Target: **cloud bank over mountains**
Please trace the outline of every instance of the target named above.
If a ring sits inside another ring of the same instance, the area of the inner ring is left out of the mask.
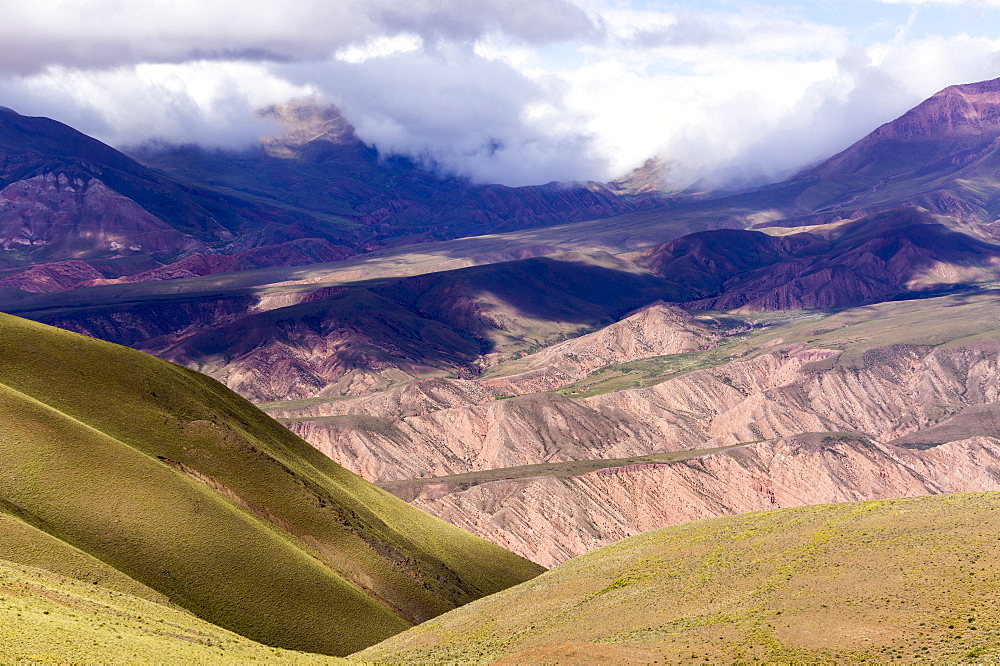
[[[738,2],[664,3],[617,0],[422,0],[400,3],[388,0],[194,1],[40,0],[9,5],[0,28],[0,103],[22,113],[54,117],[120,147],[152,139],[236,148],[274,130],[256,115],[258,108],[307,95],[338,105],[363,139],[385,152],[407,154],[445,172],[515,185],[561,180],[615,178],[656,153],[673,163],[672,186],[683,186],[718,173],[770,179],[835,152],[946,85],[1000,76],[1000,41],[985,33],[1000,16],[995,3],[901,3],[849,0],[807,10]]]

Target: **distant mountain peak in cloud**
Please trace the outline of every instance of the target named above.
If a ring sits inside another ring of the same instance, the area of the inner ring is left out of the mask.
[[[301,147],[313,141],[321,140],[335,144],[352,144],[360,142],[354,129],[336,106],[322,104],[313,98],[295,98],[283,104],[271,105],[259,111],[258,116],[264,119],[275,121],[284,131],[280,136],[262,137],[261,142],[266,152],[273,157],[293,157]]]

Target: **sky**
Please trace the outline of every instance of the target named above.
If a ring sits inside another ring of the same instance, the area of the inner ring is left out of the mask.
[[[155,0],[0,0],[0,104],[23,114],[50,116],[122,149],[151,140],[240,149],[277,130],[257,114],[263,107],[301,97],[338,106],[362,140],[386,154],[404,154],[444,173],[511,185],[578,180],[612,180],[656,156],[670,165],[665,184],[671,187],[777,180],[833,154],[946,86],[1000,77],[1000,0],[841,0],[676,2],[649,0]]]

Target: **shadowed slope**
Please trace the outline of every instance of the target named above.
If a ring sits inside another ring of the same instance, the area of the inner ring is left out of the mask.
[[[706,232],[680,238],[639,254],[635,261],[663,277],[691,287],[700,294],[693,306],[706,309],[759,311],[810,308],[842,308],[912,296],[996,279],[1000,274],[1000,247],[950,228],[925,210],[911,208],[887,211],[858,220],[783,236],[769,236],[760,232],[729,230]]]
[[[419,512],[344,470],[212,379],[139,353],[4,315],[0,320],[0,485],[5,511],[86,553],[211,622],[271,645],[342,655],[453,607],[533,576],[539,567]],[[23,564],[46,566],[21,549]]]
[[[0,660],[18,663],[187,663],[241,664],[253,661],[273,663],[316,664],[349,663],[345,659],[267,647],[204,621],[180,609],[77,579],[60,576],[43,569],[28,567],[0,559]]]
[[[479,372],[476,364],[483,354],[517,355],[612,322],[635,309],[659,299],[682,300],[693,292],[604,253],[594,256],[568,254],[553,258],[534,258],[398,279],[365,281],[342,287],[320,288],[293,300],[297,304],[239,317],[238,307],[253,308],[251,296],[225,301],[186,299],[176,303],[128,304],[61,310],[35,316],[53,325],[126,344],[209,373],[247,397],[264,401],[328,394],[363,392],[414,377],[453,374],[471,375]],[[193,317],[209,323],[188,328]]]

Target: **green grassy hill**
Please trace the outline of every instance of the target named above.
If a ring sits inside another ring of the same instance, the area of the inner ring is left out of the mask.
[[[76,579],[56,575],[48,571],[0,560],[0,655],[4,662],[59,663],[198,663],[241,664],[254,661],[272,663],[349,663],[339,658],[267,647],[204,621],[182,610]]]
[[[505,663],[611,662],[732,662],[740,660],[849,661],[995,661],[1000,658],[1000,549],[996,548],[1000,521],[1000,493],[981,493],[788,509],[703,520],[667,528],[629,538],[576,558],[531,581],[432,620],[356,655],[360,658],[393,662],[476,662],[503,659]]]
[[[542,568],[420,512],[343,469],[233,393],[205,376],[128,349],[0,314],[0,515],[31,539],[0,535],[0,558],[158,600],[167,600],[214,624],[272,646],[330,654],[349,654],[437,614],[535,576]]]

